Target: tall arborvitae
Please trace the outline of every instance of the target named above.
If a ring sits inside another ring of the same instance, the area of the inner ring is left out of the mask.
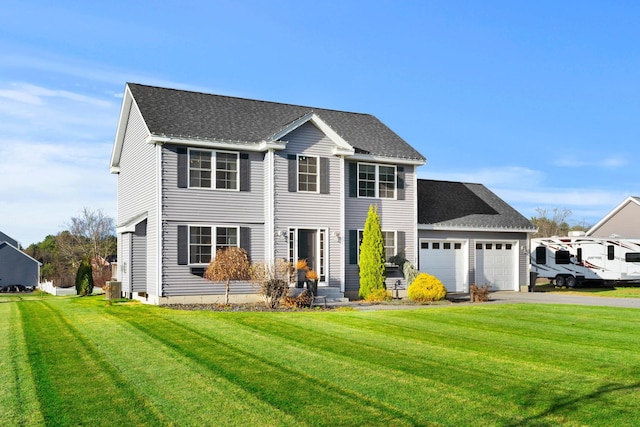
[[[371,205],[364,225],[363,238],[360,248],[360,260],[359,264],[360,272],[360,287],[359,294],[361,298],[365,299],[373,290],[386,288],[385,281],[386,276],[384,242],[381,229],[381,225],[376,206]]]

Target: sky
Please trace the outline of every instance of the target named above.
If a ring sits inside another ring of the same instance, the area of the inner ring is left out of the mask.
[[[537,216],[538,209],[570,209],[569,223],[586,226],[596,223],[630,195],[640,196],[640,149],[640,1],[518,1],[400,0],[303,2],[279,0],[143,1],[3,0],[0,17],[0,230],[27,246],[62,231],[86,207],[117,218],[117,178],[108,169],[125,83],[130,82],[375,115],[428,159],[418,172],[419,178],[482,183],[527,217]]]

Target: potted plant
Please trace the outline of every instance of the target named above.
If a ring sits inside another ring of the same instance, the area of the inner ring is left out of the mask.
[[[319,279],[318,275],[313,269],[309,269],[306,273],[307,285],[308,290],[315,296],[317,295],[318,277]]]
[[[306,275],[309,270],[309,267],[307,263],[306,259],[299,259],[296,264],[297,278],[296,287],[299,288],[303,288],[305,280],[306,280]]]

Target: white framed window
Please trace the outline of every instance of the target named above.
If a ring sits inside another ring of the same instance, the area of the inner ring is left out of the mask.
[[[310,156],[300,156],[298,158],[298,192],[318,192],[318,157]]]
[[[189,149],[189,159],[188,163],[189,169],[189,188],[209,188],[227,190],[239,190],[239,184],[238,174],[239,168],[239,154],[235,152],[216,151],[197,149]]]
[[[374,164],[358,163],[358,197],[375,198],[396,198],[396,166],[391,166]]]
[[[385,263],[390,266],[389,259],[397,254],[397,231],[390,231],[382,230],[383,243],[385,256]],[[363,230],[358,230],[358,265],[359,263],[360,253],[360,249],[362,244],[363,238]]]
[[[189,226],[189,264],[208,264],[215,255],[217,250],[232,247],[239,247],[239,227],[211,226]]]

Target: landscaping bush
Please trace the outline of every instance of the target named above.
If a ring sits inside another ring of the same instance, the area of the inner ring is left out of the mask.
[[[391,300],[391,296],[387,290],[388,289],[375,289],[374,291],[373,289],[365,299],[365,301],[372,302],[380,302],[387,301]]]
[[[313,300],[313,294],[306,289],[304,289],[299,295],[295,297],[291,296],[285,296],[282,300],[283,306],[290,308],[299,308],[310,307]]]
[[[262,283],[261,290],[261,294],[264,298],[265,304],[268,308],[273,309],[277,308],[280,304],[281,300],[288,295],[289,291],[289,284],[285,280],[273,278],[267,280]]]
[[[94,285],[92,269],[91,264],[87,261],[83,261],[80,265],[77,271],[75,283],[76,290],[78,295],[82,296],[91,295],[93,291]]]
[[[359,273],[360,282],[359,295],[361,299],[366,299],[370,293],[379,289],[386,289],[385,282],[386,275],[384,243],[381,228],[381,223],[380,218],[377,213],[377,207],[371,204],[364,226],[362,242],[360,248]]]
[[[447,290],[440,280],[434,276],[421,272],[408,288],[408,297],[412,300],[422,302],[428,302],[443,300],[447,294]]]
[[[416,278],[420,273],[420,271],[416,269],[414,265],[406,259],[403,252],[402,252],[395,255],[389,259],[389,263],[390,262],[396,265],[401,268],[404,277],[406,281],[407,286],[410,286]]]
[[[478,286],[473,283],[470,287],[470,302],[485,302],[489,300],[489,295],[490,285],[486,284],[483,286]]]

